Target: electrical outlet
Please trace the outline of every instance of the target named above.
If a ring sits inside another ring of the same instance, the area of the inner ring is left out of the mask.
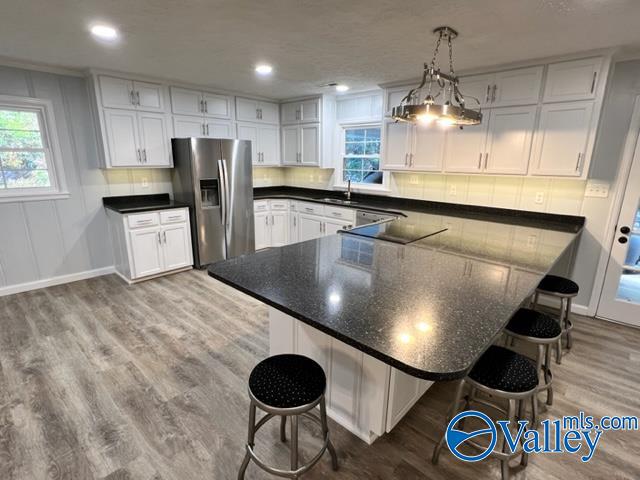
[[[537,236],[535,235],[529,235],[527,238],[527,247],[531,249],[535,247],[537,243]]]
[[[584,197],[588,197],[607,198],[609,193],[609,184],[605,182],[588,181],[585,191]]]
[[[416,175],[411,175],[409,178],[409,184],[413,185],[417,185],[419,182],[419,177]]]
[[[536,204],[540,204],[544,203],[544,192],[536,192],[535,198],[535,202]]]
[[[145,189],[149,188],[149,182],[147,177],[142,177],[141,182],[141,186],[144,190]]]
[[[457,189],[456,185],[450,185],[449,190],[449,195],[452,196],[456,196],[457,194]]]

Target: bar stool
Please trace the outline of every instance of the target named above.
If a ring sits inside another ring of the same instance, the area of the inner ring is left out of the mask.
[[[550,366],[551,362],[551,345],[557,345],[562,333],[562,330],[558,322],[551,317],[541,312],[526,308],[520,308],[511,319],[505,328],[504,332],[508,339],[512,340],[517,339],[533,344],[537,345],[536,356],[536,367],[538,375],[543,374],[544,384],[539,377],[538,392],[547,390],[547,405],[552,405],[553,401],[553,377]]]
[[[571,280],[563,277],[552,275],[546,275],[539,284],[535,292],[532,308],[536,309],[540,294],[549,296],[559,298],[561,303],[559,311],[559,323],[562,329],[562,335],[558,341],[556,355],[556,363],[561,364],[562,354],[562,336],[566,336],[566,343],[567,349],[572,349],[572,344],[571,331],[573,327],[570,317],[572,299],[578,295],[579,291],[579,286]]]
[[[250,374],[248,391],[250,399],[248,438],[245,455],[238,474],[238,480],[243,479],[248,465],[251,460],[262,469],[273,475],[295,479],[307,471],[318,462],[328,448],[331,457],[333,471],[338,469],[336,452],[330,440],[327,422],[325,401],[326,377],[322,367],[316,362],[308,357],[292,354],[283,354],[269,357],[256,365]],[[290,433],[291,437],[290,454],[290,470],[284,470],[267,465],[254,452],[255,433],[269,420],[277,416],[281,416],[280,431],[281,441],[286,442],[286,418],[290,418]],[[298,416],[305,416],[320,425],[323,437],[323,445],[318,452],[308,463],[298,466]],[[256,423],[256,408],[263,410],[267,414]],[[310,412],[319,404],[320,416],[318,417]]]
[[[459,382],[456,392],[454,401],[449,411],[446,424],[458,413],[468,409],[474,404],[479,404],[506,415],[506,420],[524,419],[527,401],[531,401],[532,411],[531,425],[537,426],[538,407],[536,397],[538,382],[538,377],[536,369],[531,360],[524,356],[504,347],[492,345],[479,359],[466,377]],[[489,455],[500,459],[502,479],[508,480],[510,475],[509,461],[521,454],[521,465],[526,466],[528,462],[528,454],[519,448],[513,453],[508,453],[508,445],[505,437],[501,434],[502,440],[501,452],[496,448]],[[507,399],[509,408],[504,409],[501,405],[475,397],[478,391],[483,392],[494,398]],[[446,428],[445,433],[434,449],[432,463],[437,464],[441,450],[446,440]],[[481,451],[487,448],[472,440],[467,440],[466,444]],[[469,385],[471,392],[463,399],[462,395],[465,385]],[[458,408],[464,399],[463,409]],[[465,427],[461,423],[460,428]]]

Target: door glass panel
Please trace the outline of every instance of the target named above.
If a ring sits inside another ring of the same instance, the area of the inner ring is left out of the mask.
[[[631,230],[628,235],[624,235],[619,230],[616,242],[622,238],[628,237],[628,248],[617,292],[617,299],[634,303],[640,304],[640,206],[636,211]]]

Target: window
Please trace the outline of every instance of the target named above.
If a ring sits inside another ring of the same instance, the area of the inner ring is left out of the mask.
[[[62,175],[61,168],[55,164],[60,158],[54,127],[51,104],[47,101],[17,97],[0,96],[0,200],[18,197],[25,199],[30,196],[37,197],[61,194],[62,183],[58,175]]]
[[[342,170],[342,179],[344,183],[351,179],[351,183],[368,184],[382,186],[383,182],[383,173],[380,169],[380,144],[381,126],[356,127],[348,127],[344,128],[344,146]]]

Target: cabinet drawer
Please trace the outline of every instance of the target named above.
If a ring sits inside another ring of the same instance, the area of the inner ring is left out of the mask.
[[[324,206],[324,215],[327,217],[340,219],[349,221],[354,223],[355,219],[355,210],[347,208],[343,208],[330,206]]]
[[[324,207],[322,204],[308,203],[304,202],[300,202],[298,205],[298,211],[300,212],[318,215],[324,215]]]
[[[183,208],[178,210],[168,210],[160,212],[160,222],[163,224],[167,224],[185,222],[187,218],[187,212]]]
[[[268,201],[266,200],[262,200],[258,201],[254,201],[254,212],[262,212],[267,211],[269,210]]]
[[[127,224],[129,228],[135,228],[158,225],[159,220],[157,212],[151,212],[149,213],[144,213],[128,215],[127,218]]]
[[[288,201],[286,200],[270,200],[270,202],[269,202],[271,210],[288,210]]]

